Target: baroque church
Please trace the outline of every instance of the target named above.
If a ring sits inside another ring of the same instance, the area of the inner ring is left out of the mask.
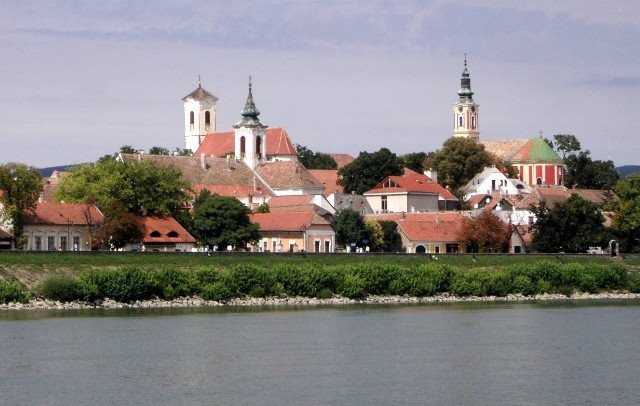
[[[520,181],[528,185],[562,185],[564,174],[564,162],[552,148],[540,137],[528,139],[480,140],[479,121],[479,106],[473,99],[474,93],[471,88],[470,74],[467,68],[467,61],[465,55],[464,68],[461,77],[461,85],[458,93],[459,99],[453,106],[453,116],[454,120],[453,137],[460,137],[472,139],[481,143],[487,151],[504,161],[509,163],[518,170],[518,177]]]

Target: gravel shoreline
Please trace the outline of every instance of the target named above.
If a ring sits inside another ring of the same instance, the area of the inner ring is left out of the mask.
[[[531,301],[585,300],[628,299],[640,299],[640,293],[614,292],[596,294],[582,293],[575,293],[570,296],[559,294],[540,294],[529,296],[518,294],[512,294],[505,297],[487,296],[481,296],[459,297],[447,294],[425,297],[389,296],[370,296],[365,299],[357,300],[339,296],[327,299],[322,299],[303,297],[236,298],[223,302],[205,300],[197,297],[179,298],[170,301],[159,299],[123,303],[108,299],[97,303],[73,302],[61,302],[44,299],[32,300],[27,303],[21,303],[13,302],[0,304],[0,310],[61,310],[94,309],[137,308],[174,308],[236,306],[254,306],[258,307],[291,306],[343,305],[352,304],[408,304],[431,303],[472,302]]]

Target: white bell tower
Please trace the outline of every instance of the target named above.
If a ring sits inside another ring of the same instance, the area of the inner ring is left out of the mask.
[[[258,117],[260,113],[253,100],[251,77],[249,79],[249,91],[247,100],[244,109],[241,110],[242,119],[234,125],[235,155],[236,159],[242,159],[246,165],[253,169],[261,162],[266,161],[266,134],[264,130],[268,127],[262,124]]]
[[[203,88],[199,76],[198,83],[198,88],[183,98],[185,121],[185,149],[191,150],[191,153],[195,153],[207,134],[216,132],[216,107],[217,97]]]
[[[458,102],[453,105],[453,109],[454,127],[453,136],[473,139],[479,141],[479,123],[478,119],[479,105],[474,102],[472,98],[474,93],[471,89],[469,73],[467,69],[467,59],[465,53],[464,68],[461,79],[461,87],[458,92],[459,98]]]

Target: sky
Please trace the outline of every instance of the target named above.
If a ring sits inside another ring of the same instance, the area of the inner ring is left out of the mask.
[[[0,163],[21,162],[39,167],[88,162],[118,151],[123,144],[147,151],[151,147],[184,148],[184,113],[181,99],[196,88],[200,74],[203,87],[217,96],[217,130],[228,132],[239,118],[247,96],[248,76],[253,78],[253,95],[263,123],[271,127],[285,127],[293,142],[321,152],[356,154],[385,147],[398,154],[437,150],[452,133],[453,115],[465,52],[475,101],[479,104],[480,140],[551,137],[555,134],[574,134],[594,159],[612,159],[616,165],[640,164],[640,101],[640,1],[529,1],[483,0],[463,2],[455,0],[415,1],[135,1],[53,1],[3,0],[0,15]]]

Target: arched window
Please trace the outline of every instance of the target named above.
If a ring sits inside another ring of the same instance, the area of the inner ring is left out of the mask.
[[[195,118],[195,114],[192,110],[190,113],[190,125],[194,125]]]
[[[463,118],[461,114],[458,119],[459,123],[459,125],[458,123],[459,127],[462,127],[463,125]]]
[[[210,113],[211,112],[207,111],[205,113],[205,125],[209,125],[211,124],[210,119]]]
[[[538,176],[536,183],[538,185],[542,185],[543,182],[541,178],[539,177]]]
[[[246,141],[245,143],[245,138],[243,135],[240,139],[240,153],[242,158],[245,154],[245,150],[246,146],[245,147]]]
[[[256,140],[256,155],[261,156],[262,139],[261,137],[257,137]]]
[[[476,123],[475,116],[472,116],[471,119],[471,125],[472,129],[475,129],[476,125]]]

